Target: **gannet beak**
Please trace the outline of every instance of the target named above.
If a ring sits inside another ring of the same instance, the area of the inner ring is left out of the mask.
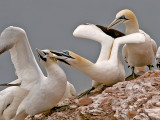
[[[36,49],[36,50],[39,56],[43,57],[47,56],[42,52],[44,51],[42,51],[37,48]]]
[[[119,19],[116,18],[113,22],[109,24],[107,28],[109,29],[119,25],[123,23],[124,23],[125,19],[121,19],[117,18]]]

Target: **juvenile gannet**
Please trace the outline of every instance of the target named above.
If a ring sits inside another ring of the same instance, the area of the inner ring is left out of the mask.
[[[56,58],[62,62],[63,62],[73,67],[83,73],[89,77],[93,80],[99,83],[103,83],[107,85],[112,85],[120,81],[124,81],[125,77],[125,73],[123,64],[122,64],[118,55],[118,49],[113,49],[112,48],[112,43],[113,45],[114,38],[113,38],[102,31],[98,26],[91,24],[84,24],[86,25],[81,25],[77,27],[73,34],[74,36],[84,38],[90,39],[98,42],[102,45],[100,54],[98,59],[96,63],[93,63],[90,61],[70,51],[61,51],[63,52],[52,51],[54,55],[55,54],[56,54],[55,58]],[[111,48],[112,49],[112,53],[111,50]]]
[[[138,21],[135,15],[131,10],[125,9],[126,10],[121,10],[121,11],[117,13],[115,20],[108,26],[109,29],[113,27],[121,24],[125,24],[126,28],[126,35],[134,33],[143,33],[145,36],[145,41],[143,43],[135,44],[126,44],[123,48],[123,56],[124,60],[128,62],[129,65],[132,69],[132,74],[133,78],[135,78],[134,69],[134,67],[143,67],[141,68],[137,68],[139,72],[140,71],[146,68],[143,66],[149,66],[150,71],[153,64],[154,58],[156,54],[157,46],[154,40],[151,39],[150,36],[143,31],[141,30],[139,30],[139,26]]]
[[[156,54],[156,66],[159,70],[160,68],[160,47],[159,47]]]
[[[19,87],[13,87],[7,88],[4,90],[0,92],[0,98],[1,102],[0,107],[0,114],[1,118],[4,118],[4,120],[10,120],[16,115],[16,111],[19,105],[23,98],[26,94],[32,87],[35,82],[36,81],[40,79],[44,76],[36,61],[31,49],[27,36],[24,30],[20,28],[11,26],[11,27],[6,28],[1,34],[0,39],[0,52],[1,54],[6,51],[9,50],[11,55],[11,59],[13,63],[16,70],[16,73],[18,77],[18,79],[12,82],[11,83],[11,84],[15,84],[19,83],[22,85]]]
[[[33,116],[36,114],[46,111],[50,110],[53,107],[61,100],[65,92],[66,88],[67,80],[66,76],[64,72],[58,64],[56,60],[52,57],[50,56],[53,56],[49,50],[45,50],[41,51],[42,50],[37,49],[37,51],[39,58],[40,62],[45,68],[47,72],[47,77],[44,77],[36,81],[36,82],[33,86],[28,94],[24,99],[19,106],[16,114],[17,116],[21,113],[25,113],[30,115]]]

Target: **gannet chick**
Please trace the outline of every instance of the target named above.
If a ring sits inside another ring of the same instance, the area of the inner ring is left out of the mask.
[[[129,65],[132,69],[132,74],[133,78],[135,78],[134,69],[134,67],[142,67],[143,68],[137,68],[139,72],[140,71],[141,71],[140,69],[144,70],[145,67],[143,66],[149,66],[149,70],[151,70],[151,68],[153,65],[154,58],[156,54],[157,46],[154,40],[151,39],[150,36],[143,31],[141,30],[139,30],[139,26],[138,21],[135,15],[131,10],[127,9],[123,10],[121,10],[121,11],[117,13],[115,20],[108,26],[108,28],[112,28],[113,27],[121,24],[125,24],[126,28],[126,35],[128,35],[134,33],[143,33],[145,36],[145,41],[143,43],[135,44],[126,44],[123,48],[123,56],[124,60],[128,62]]]
[[[159,69],[160,71],[160,47],[159,47],[156,54],[156,65],[157,69]]]
[[[44,77],[36,81],[36,82],[28,94],[21,103],[18,108],[16,115],[18,116],[21,112],[25,112],[27,114],[31,116],[33,116],[39,113],[50,110],[53,107],[61,100],[65,92],[66,88],[67,80],[66,76],[64,72],[58,64],[57,62],[52,56],[51,52],[49,50],[45,50],[41,51],[42,50],[37,49],[37,51],[39,58],[40,62],[45,68],[47,72],[47,77]]]
[[[26,33],[23,29],[16,27],[11,26],[11,27],[6,28],[1,34],[0,39],[0,52],[1,54],[9,50],[11,55],[11,59],[14,65],[18,79],[11,82],[11,84],[15,84],[19,83],[22,85],[19,87],[10,87],[0,92],[0,118],[4,118],[4,120],[9,120],[13,119],[16,114],[16,111],[19,105],[28,92],[32,87],[35,82],[44,76],[36,61],[30,46]],[[24,114],[20,116],[23,117],[18,119],[22,120],[25,116]]]

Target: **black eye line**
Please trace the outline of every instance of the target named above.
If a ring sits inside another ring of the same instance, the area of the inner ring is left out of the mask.
[[[43,51],[42,51],[46,56],[47,54],[47,53]]]
[[[41,59],[46,62],[47,60],[48,59],[44,58],[40,55],[40,59]]]
[[[118,18],[121,19],[128,20],[125,16],[125,15],[122,16]]]

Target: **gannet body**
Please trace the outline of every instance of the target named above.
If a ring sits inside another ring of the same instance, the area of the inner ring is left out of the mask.
[[[63,70],[61,69],[56,60],[52,57],[51,57],[52,55],[49,50],[45,50],[41,51],[42,50],[37,49],[37,52],[41,63],[45,68],[47,72],[47,77],[42,78],[44,79],[39,79],[34,85],[31,89],[27,96],[24,99],[19,106],[16,115],[18,116],[22,111],[22,113],[25,112],[25,113],[30,115],[33,116],[36,114],[46,111],[50,110],[53,107],[61,100],[65,92],[67,83],[67,79],[65,74]]]
[[[126,9],[117,13],[115,20],[108,26],[108,28],[112,28],[113,27],[121,24],[125,24],[126,28],[126,35],[128,35],[134,33],[141,33],[145,35],[145,41],[143,43],[135,44],[126,44],[123,48],[123,57],[125,61],[127,61],[130,67],[137,67],[138,71],[140,71],[140,69],[144,70],[144,66],[149,65],[151,67],[153,63],[156,52],[157,46],[154,40],[150,38],[150,36],[146,33],[144,31],[140,30],[139,29],[138,21],[135,15],[131,10]],[[140,68],[141,67],[143,68]]]
[[[82,38],[96,41],[100,43],[101,45],[101,51],[96,63],[101,63],[101,61],[106,61],[108,60],[110,56],[114,38],[120,37],[125,35],[124,34],[116,30],[112,29],[108,29],[105,27],[98,25],[90,24],[86,23],[88,24],[80,25],[74,30],[73,35],[74,36],[80,38]],[[97,87],[100,83],[96,82],[98,81],[93,80],[92,83],[92,87]]]
[[[74,84],[72,84],[68,81],[67,80],[67,84],[65,92],[62,98],[58,104],[58,106],[62,105],[64,100],[67,98],[71,98],[72,96],[76,96],[76,90],[73,85]]]
[[[11,59],[13,63],[16,70],[16,73],[18,77],[18,79],[10,83],[13,83],[11,84],[21,83],[21,86],[19,87],[10,87],[0,92],[0,101],[1,99],[0,106],[0,118],[4,118],[4,120],[10,120],[17,114],[15,114],[18,107],[20,103],[32,87],[36,81],[43,77],[43,74],[37,63],[33,54],[26,34],[24,30],[20,28],[11,26],[11,27],[6,28],[1,34],[0,39],[1,44],[0,45],[0,52],[1,54],[6,51],[9,50],[11,55]],[[20,115],[24,117],[26,115]],[[21,118],[20,118],[21,120],[23,119]]]
[[[14,87],[9,87],[5,89],[0,92],[0,113],[2,113],[2,115],[0,115],[0,120],[12,120],[10,119],[14,118],[15,115],[18,107],[21,102],[28,93],[28,91],[23,89],[23,88],[18,87],[16,86],[12,86]]]
[[[120,60],[118,53],[118,49],[113,49],[112,47],[114,40],[114,38],[113,38],[102,31],[98,26],[91,24],[84,24],[86,25],[81,25],[77,27],[73,34],[74,36],[82,38],[85,38],[97,41],[98,42],[102,45],[100,54],[98,59],[96,63],[93,63],[90,61],[70,51],[63,51],[61,52],[53,51],[53,54],[56,54],[55,58],[60,61],[65,63],[73,67],[86,75],[96,82],[101,83],[108,85],[112,85],[118,82],[123,81],[124,81],[125,77],[125,74],[124,67],[121,61]]]
[[[160,68],[160,47],[159,47],[156,54],[156,66],[159,70]]]

